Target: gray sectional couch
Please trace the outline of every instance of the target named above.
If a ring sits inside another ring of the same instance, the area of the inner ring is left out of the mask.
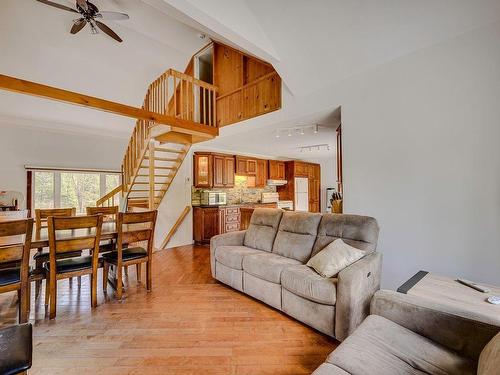
[[[371,313],[357,329],[330,354],[326,361],[312,374],[317,375],[407,375],[421,374],[440,375],[500,375],[500,328],[495,322],[487,321],[472,311],[461,310],[419,297],[399,293],[392,291],[377,291],[371,303]]]
[[[247,230],[219,235],[212,238],[210,246],[211,270],[214,278],[232,287],[272,306],[330,336],[343,340],[362,322],[369,312],[370,299],[379,288],[382,256],[376,250],[379,229],[376,220],[370,217],[353,215],[302,213],[285,211],[277,209],[255,209]],[[335,278],[323,278],[306,264],[309,259],[337,238],[341,238],[348,244],[366,252],[366,256],[344,269]]]

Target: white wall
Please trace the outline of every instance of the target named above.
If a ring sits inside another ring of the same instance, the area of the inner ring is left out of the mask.
[[[419,270],[428,270],[454,277],[459,276],[479,281],[500,285],[500,22],[490,26],[463,35],[457,38],[396,60],[375,70],[344,82],[342,100],[343,138],[345,191],[345,212],[373,215],[377,218],[381,227],[379,249],[384,254],[383,287],[395,287]]]
[[[159,248],[170,230],[186,206],[191,206],[191,197],[193,158],[193,151],[191,150],[186,156],[175,178],[169,188],[158,209],[158,216],[155,234],[155,246]],[[167,247],[170,248],[178,246],[193,244],[192,213],[192,209],[186,217],[174,236],[171,239]]]
[[[7,123],[3,119],[0,123],[0,190],[15,190],[26,194],[26,176],[25,165],[74,168],[89,168],[115,170],[119,170],[127,141],[127,139],[57,132],[35,127],[23,127],[16,124]]]

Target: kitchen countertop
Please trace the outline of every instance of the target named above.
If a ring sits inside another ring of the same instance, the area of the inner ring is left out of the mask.
[[[194,207],[203,208],[222,208],[241,207],[249,207],[249,208],[256,205],[275,205],[278,203],[263,203],[253,202],[249,202],[247,203],[234,204],[218,205],[194,205],[191,207],[196,208]]]

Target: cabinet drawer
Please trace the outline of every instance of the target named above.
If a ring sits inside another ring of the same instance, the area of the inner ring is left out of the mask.
[[[240,226],[238,221],[234,223],[226,223],[225,226],[225,231],[228,232],[234,231],[238,231]]]
[[[225,222],[228,223],[238,222],[239,224],[240,219],[240,215],[238,214],[234,215],[236,214],[227,215],[227,213],[225,217]]]
[[[239,208],[235,207],[237,208],[226,208],[225,211],[226,215],[232,215],[237,214],[235,215],[239,214]]]

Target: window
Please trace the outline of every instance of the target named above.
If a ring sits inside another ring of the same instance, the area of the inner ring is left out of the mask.
[[[43,170],[43,171],[34,170],[32,184],[32,209],[41,208],[51,208],[76,207],[77,213],[86,213],[86,207],[95,206],[97,200],[115,188],[120,185],[120,174],[107,172],[65,171],[60,171],[56,170],[50,171]]]

